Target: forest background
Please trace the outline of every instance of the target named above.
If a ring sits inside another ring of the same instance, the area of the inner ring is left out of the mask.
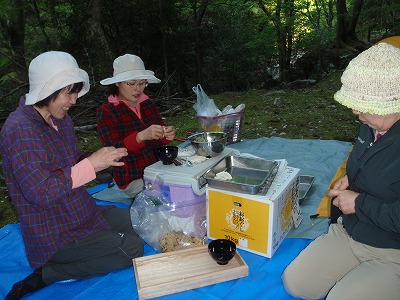
[[[88,72],[92,90],[74,106],[70,113],[76,125],[81,145],[85,148],[94,148],[100,145],[94,132],[81,132],[95,126],[95,110],[106,100],[106,89],[99,84],[100,80],[112,76],[112,62],[118,56],[127,53],[136,54],[144,60],[147,69],[153,70],[163,83],[149,86],[145,92],[155,99],[168,123],[176,126],[178,136],[196,130],[197,122],[192,106],[196,100],[192,87],[200,83],[206,92],[213,97],[218,106],[246,104],[243,137],[282,136],[289,138],[313,138],[352,141],[358,126],[349,110],[336,105],[331,96],[340,86],[340,74],[352,58],[376,42],[386,37],[400,34],[400,2],[395,0],[186,0],[90,0],[0,0],[0,126],[17,105],[19,97],[28,91],[28,68],[30,61],[40,53],[50,50],[68,51],[76,58],[80,67]],[[0,173],[0,226],[17,221]]]

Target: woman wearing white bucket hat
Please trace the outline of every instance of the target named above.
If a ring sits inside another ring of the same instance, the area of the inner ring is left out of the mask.
[[[335,100],[351,109],[362,123],[359,134],[346,166],[347,175],[338,181],[329,192],[329,196],[334,198],[333,205],[339,208],[342,214],[335,223],[330,225],[328,233],[319,237],[308,246],[285,270],[282,277],[286,290],[293,296],[304,299],[377,299],[399,299],[400,291],[400,151],[400,49],[387,43],[379,43],[364,51],[351,61],[341,77],[342,87],[334,96]]]
[[[143,243],[131,226],[129,209],[125,209],[113,207],[97,206],[95,201],[88,193],[83,185],[96,178],[96,172],[112,166],[116,167],[124,165],[119,160],[128,154],[126,148],[105,147],[93,153],[86,153],[79,150],[72,121],[67,112],[76,103],[77,98],[87,93],[89,89],[89,82],[87,73],[78,67],[75,59],[66,52],[51,51],[42,54],[33,59],[29,67],[30,92],[20,99],[20,106],[8,117],[1,130],[0,137],[0,148],[3,160],[2,168],[11,199],[19,215],[20,226],[28,260],[34,272],[23,280],[14,284],[6,299],[19,299],[24,296],[57,281],[69,279],[83,279],[88,278],[131,266],[131,259],[143,255]]]
[[[154,101],[144,94],[145,87],[150,83],[160,83],[159,79],[154,76],[154,72],[145,69],[142,59],[136,55],[126,54],[115,59],[113,65],[114,72],[113,77],[102,80],[101,84],[110,86],[108,101],[97,110],[97,126],[100,139],[105,146],[124,147],[128,149],[128,156],[123,158],[125,165],[113,169],[113,177],[119,188],[129,197],[134,198],[144,187],[143,172],[146,167],[156,162],[157,158],[154,153],[154,149],[172,142],[175,136],[175,130],[173,126],[165,126]]]

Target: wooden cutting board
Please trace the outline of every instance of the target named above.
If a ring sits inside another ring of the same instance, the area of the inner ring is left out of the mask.
[[[232,261],[225,265],[218,265],[211,257],[208,253],[208,245],[202,246],[137,258],[133,259],[133,263],[139,299],[147,299],[180,292],[205,286],[226,281],[248,276],[248,266],[237,251]]]

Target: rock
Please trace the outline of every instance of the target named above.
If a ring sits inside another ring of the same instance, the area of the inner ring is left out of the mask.
[[[274,99],[274,105],[276,106],[280,106],[282,104],[281,99],[282,98],[278,97]]]
[[[292,89],[304,88],[308,87],[317,83],[317,81],[312,79],[307,79],[303,80],[296,80],[288,83],[284,83],[282,84],[285,88]]]

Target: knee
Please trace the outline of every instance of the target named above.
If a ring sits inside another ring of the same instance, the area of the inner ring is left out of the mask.
[[[298,272],[292,267],[289,265],[284,271],[282,275],[282,279],[284,287],[287,293],[296,298],[307,299],[319,299],[310,295],[310,291],[309,286],[310,283],[308,278],[304,278],[307,276],[302,276],[302,274]]]
[[[130,257],[133,258],[140,257],[144,255],[144,244],[142,240],[139,236],[135,235],[129,235],[129,238],[127,239],[128,251]]]
[[[284,270],[284,271],[282,275],[282,279],[284,287],[287,293],[294,297],[300,298],[298,297],[300,297],[298,293],[299,288],[301,288],[301,283],[300,285],[298,276],[296,276],[289,266]]]

